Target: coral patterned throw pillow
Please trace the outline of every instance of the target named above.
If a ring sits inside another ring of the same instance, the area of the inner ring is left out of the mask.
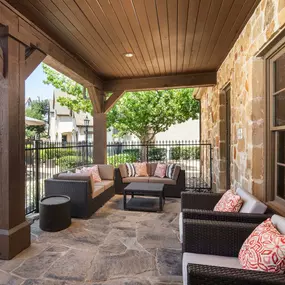
[[[136,175],[135,173],[135,176],[140,177],[144,177],[148,176],[147,170],[147,166],[146,162],[142,162],[144,163],[134,163],[135,171]]]
[[[88,169],[88,171],[92,177],[93,181],[96,182],[101,182],[102,180],[100,176],[99,171],[98,165],[95,165],[86,169]]]
[[[240,209],[243,203],[243,202],[240,196],[236,194],[231,190],[228,190],[222,197],[218,202],[214,208],[214,211],[225,212],[239,212]]]
[[[166,164],[158,163],[154,174],[155,177],[164,178],[166,176],[166,172],[167,166]]]
[[[284,273],[285,269],[285,236],[279,233],[279,232],[274,226],[269,218],[257,227],[245,241],[239,253],[239,260],[243,268],[244,269],[261,271],[279,273]]]

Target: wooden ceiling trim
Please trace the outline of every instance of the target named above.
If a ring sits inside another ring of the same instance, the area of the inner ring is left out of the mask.
[[[159,29],[159,25],[157,16],[156,5],[155,1],[151,0],[144,0],[144,4],[147,15],[148,21],[151,28],[150,30],[152,37],[156,53],[161,75],[167,74],[166,73],[165,62],[163,54],[163,51],[161,37]]]
[[[247,0],[244,5],[243,10],[245,11],[246,17],[241,17],[241,12],[238,18],[232,28],[231,31],[234,35],[229,45],[228,45],[226,50],[229,52],[231,50],[243,29],[250,18],[252,14],[252,13],[257,6],[259,2],[260,1],[256,0],[253,6],[252,5],[251,1]],[[222,60],[220,64],[221,65],[225,57],[221,59]]]
[[[218,16],[220,12],[221,7],[223,0],[212,0],[211,3],[211,7],[209,13],[208,20],[205,26],[204,32],[198,54],[197,55],[195,63],[193,67],[194,70],[201,69],[201,65],[210,40],[212,34],[217,20],[218,20]],[[213,19],[212,21],[210,20]]]
[[[59,32],[59,31],[56,25],[54,25],[50,20],[46,18],[42,11],[37,9],[28,1],[26,1],[24,6],[23,7],[22,2],[18,2],[14,4],[18,9],[21,8],[21,10],[25,12],[26,15],[31,17],[34,19],[38,18],[40,16],[48,21],[52,25],[57,29],[55,30]],[[86,62],[87,55],[88,53],[83,47],[78,50],[82,52],[79,55],[78,53],[75,49],[71,49],[70,52],[74,52],[73,53],[84,61],[93,69],[100,74],[99,71],[98,66]],[[53,35],[54,38],[59,44],[66,45],[66,42],[60,41],[60,37],[58,33],[57,33]],[[71,33],[70,32],[70,37],[68,37],[68,41],[71,47],[73,47],[72,43],[71,38],[74,38],[74,40],[76,40]],[[33,9],[34,13],[31,13],[31,11],[25,8],[28,8],[25,6],[28,6],[32,11]],[[42,29],[46,32],[47,29]],[[46,11],[46,9],[43,10]]]
[[[166,72],[167,74],[171,74],[171,63],[170,56],[169,35],[169,30],[168,17],[167,4],[166,0],[158,0],[160,1],[156,1],[156,9],[161,37],[162,47],[165,65]]]
[[[189,0],[182,0],[178,1],[178,27],[177,48],[177,71],[178,73],[183,71],[183,62],[185,54],[186,35],[187,31],[187,26],[189,11]]]
[[[93,56],[99,64],[100,68],[105,67],[108,71],[108,76],[112,76],[112,72],[116,78],[120,74],[115,66],[111,66],[108,61],[108,57],[102,49],[99,53],[100,47],[96,41],[90,41],[90,37],[91,38],[86,29],[78,20],[73,14],[69,7],[66,5],[64,1],[60,0],[52,0],[50,1],[40,0],[46,3],[50,3],[54,4],[49,6],[52,10],[52,13],[64,21],[67,28],[72,30],[74,34],[76,34],[80,41],[81,42],[86,44],[93,53]]]
[[[104,13],[101,7],[97,2],[97,1],[90,0],[85,0],[86,3],[92,12],[94,16],[95,17],[91,19],[97,19],[97,23],[99,24],[95,26],[98,30],[98,26],[102,26],[102,27],[106,32],[106,33],[110,38],[113,43],[113,44],[118,50],[120,55],[124,60],[126,64],[129,68],[132,73],[132,76],[137,76],[140,74],[135,65],[135,59],[126,58],[126,57],[122,56],[131,49],[126,46],[126,41],[122,42],[119,37],[120,33],[119,35],[112,26],[106,15]]]
[[[83,55],[85,60],[88,60],[89,58],[94,56],[94,50],[90,48],[88,48],[84,45],[82,45],[82,39],[79,39],[72,31],[72,30],[66,28],[66,25],[55,16],[50,9],[52,5],[55,5],[50,1],[46,1],[42,2],[38,0],[35,0],[31,2],[30,3],[30,0],[24,5],[29,5],[29,7],[33,7],[38,11],[40,11],[45,14],[43,14],[45,20],[44,23],[51,23],[51,25],[56,27],[56,28],[52,30],[59,30],[61,35],[57,36],[62,39],[60,43],[63,44],[64,39],[62,38],[62,34],[64,33],[70,35],[71,38],[75,40],[74,41],[73,45],[71,42],[71,47],[74,45],[79,52],[82,52],[82,56]],[[95,68],[96,72],[103,74],[104,72],[108,72],[108,70],[104,67],[100,73],[99,61],[99,63],[95,63]],[[41,26],[44,28],[46,33],[50,34],[52,37],[49,26],[44,26],[46,27]],[[86,52],[81,50],[83,49],[87,51]],[[52,18],[52,21],[48,20]],[[53,8],[56,9],[56,6]]]
[[[151,74],[157,74],[158,70],[154,68],[153,63],[151,60],[147,46],[142,31],[142,29],[138,20],[135,9],[131,1],[125,1],[121,2],[120,0],[116,0],[112,2],[114,6],[113,6],[115,9],[115,4],[121,3],[121,5],[120,5],[124,12],[128,21],[130,27],[132,31],[133,36],[138,48],[139,49],[146,66],[147,66],[150,75]],[[116,8],[115,11],[117,11]]]
[[[92,9],[89,5],[85,0],[75,0],[75,2],[81,11],[86,17],[93,29],[96,30],[101,37],[105,44],[106,45],[108,46],[110,50],[116,58],[117,60],[123,68],[124,70],[124,75],[128,77],[134,76],[135,73],[131,70],[134,68],[130,66],[129,63],[123,55],[125,52],[120,42],[116,45],[104,27],[101,23]]]
[[[120,0],[116,0],[111,2],[111,6],[126,35],[131,46],[131,52],[134,53],[134,57],[136,57],[143,71],[145,76],[148,76],[153,73],[153,68],[151,63],[144,58],[148,55],[145,53],[146,49],[145,48],[141,49],[136,37],[135,32],[134,34],[133,28],[129,20],[128,15],[125,10],[123,6],[121,5]]]
[[[100,6],[100,8],[103,12],[105,17],[107,18],[110,23],[111,27],[115,30],[125,47],[127,53],[128,52],[132,52],[136,55],[128,60],[133,61],[133,62],[135,66],[138,71],[138,76],[143,76],[148,74],[148,71],[142,58],[138,50],[133,48],[133,47],[126,34],[126,32],[123,27],[116,14],[111,5],[108,1],[102,0],[104,1],[101,1],[97,0],[99,1],[97,1]],[[89,3],[94,0],[87,0],[89,1]]]
[[[201,0],[199,8],[198,16],[196,24],[194,39],[190,53],[191,53],[189,63],[188,69],[190,70],[194,67],[201,44],[201,42],[203,37],[206,24],[209,19],[209,15],[210,7],[213,1],[205,0]]]
[[[71,76],[71,78],[82,84],[90,85],[94,85],[98,87],[98,88],[102,88],[102,80],[95,74],[94,69],[92,69],[84,62],[76,57],[59,45],[56,41],[46,34],[34,24],[20,13],[13,7],[6,2],[7,1],[0,0],[0,14],[1,24],[9,26],[9,33],[15,38],[24,43],[28,46],[35,46],[44,53],[50,55],[59,62],[65,65],[63,71],[64,75],[67,68],[68,69],[73,70],[73,74],[76,74],[77,79]]]
[[[231,36],[230,32],[232,27],[234,26],[236,20],[240,14],[245,2],[244,0],[235,0],[233,5],[232,6],[222,30],[221,29],[220,35],[218,39],[212,54],[208,62],[210,66],[217,65],[219,65],[220,59],[224,58],[224,54],[226,54],[227,48],[225,45],[220,46],[218,43],[224,43],[226,40],[226,38]]]
[[[161,72],[160,67],[158,61],[158,57],[155,48],[150,26],[147,15],[145,7],[145,4],[144,0],[137,0],[139,1],[132,2],[136,17],[140,27],[141,32],[147,48],[149,55],[151,61],[156,75],[161,75]]]
[[[100,53],[104,54],[104,58],[113,60],[112,61],[112,65],[113,69],[115,67],[119,72],[121,78],[121,76],[126,77],[126,72],[125,68],[121,64],[118,59],[118,54],[114,54],[110,47],[105,43],[104,39],[97,31],[91,24],[90,21],[82,11],[80,7],[82,5],[78,6],[76,2],[73,0],[63,0],[73,14],[78,20],[82,25],[93,40],[92,41],[92,45],[94,45],[94,43],[98,43],[98,49],[99,47],[101,51]],[[81,2],[85,2],[84,0]]]
[[[235,0],[223,0],[222,6],[221,8],[218,16],[218,20],[216,21],[214,29],[211,35],[209,43],[206,50],[204,58],[201,65],[204,66],[208,63],[215,47],[218,41],[218,39],[228,17],[228,12],[231,8],[233,5]]]
[[[172,74],[176,74],[177,72],[177,47],[178,41],[177,36],[178,30],[177,32],[178,26],[178,4],[177,0],[173,0],[171,1],[167,1],[168,22],[169,32],[169,38],[170,56],[171,68]]]
[[[183,64],[183,72],[184,72],[188,71],[189,65],[190,57],[192,46],[195,30],[200,3],[200,1],[198,0],[190,0],[189,8],[188,13],[188,18],[186,34],[185,46],[185,50]]]

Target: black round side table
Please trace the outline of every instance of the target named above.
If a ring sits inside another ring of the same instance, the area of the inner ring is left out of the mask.
[[[49,196],[45,197],[40,200],[39,209],[40,214],[39,225],[42,230],[52,232],[60,231],[69,227],[71,223],[71,204],[70,197],[62,195],[58,195],[56,196]]]

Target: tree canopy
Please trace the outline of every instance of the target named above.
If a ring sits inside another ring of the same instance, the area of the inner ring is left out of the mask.
[[[44,120],[49,111],[49,101],[47,100],[34,100],[30,103],[32,104],[27,108],[25,113],[27,117],[29,117],[40,120]],[[44,125],[42,126],[27,126],[26,129],[26,137],[30,138],[35,136],[37,134],[43,136],[47,135],[45,133],[46,129]]]
[[[157,133],[166,131],[170,126],[178,123],[182,123],[190,119],[197,119],[199,112],[199,102],[193,98],[193,89],[188,88],[184,89],[161,90],[134,92],[127,92],[114,106],[107,114],[108,127],[113,127],[118,130],[117,136],[121,137],[128,134],[134,134],[143,142],[152,141]],[[67,97],[60,97],[58,101],[61,105],[66,106],[70,109],[76,112],[82,111],[92,113],[93,108],[87,94],[85,94],[83,86],[64,76],[46,65],[42,65],[46,76],[45,84],[51,84],[56,88],[73,96]]]

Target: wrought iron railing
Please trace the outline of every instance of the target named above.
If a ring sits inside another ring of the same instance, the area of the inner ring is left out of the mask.
[[[122,143],[116,142],[109,143],[107,146],[107,163],[111,164],[115,167],[122,163],[143,161],[152,162],[175,163],[180,165],[185,171],[186,177],[186,188],[205,189],[210,189],[212,184],[212,151],[211,144],[206,142],[188,141],[160,141],[152,143],[144,144],[138,142],[126,142]],[[60,143],[35,141],[26,144],[25,154],[26,170],[26,214],[36,211],[38,211],[38,203],[40,199],[44,194],[44,180],[51,177],[55,174],[63,171],[92,163],[93,159],[93,143]]]

